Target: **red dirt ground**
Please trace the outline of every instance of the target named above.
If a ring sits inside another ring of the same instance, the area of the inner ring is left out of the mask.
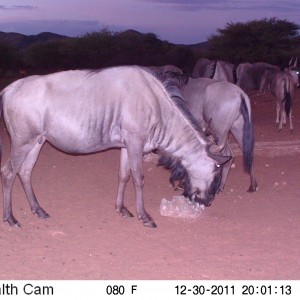
[[[101,153],[84,156],[71,156],[58,151],[48,144],[43,147],[33,175],[33,182],[40,204],[51,215],[50,219],[42,220],[32,215],[18,178],[15,183],[13,193],[14,214],[22,224],[23,228],[12,228],[6,223],[0,223],[1,252],[0,257],[0,280],[19,279],[29,280],[38,279],[187,279],[199,280],[212,279],[300,279],[300,193],[299,189],[300,175],[300,114],[298,93],[294,106],[294,119],[295,134],[290,134],[287,128],[278,134],[274,126],[275,116],[275,102],[271,96],[252,97],[253,118],[255,126],[256,146],[255,166],[259,190],[252,194],[246,192],[249,185],[249,176],[243,172],[241,155],[238,150],[235,160],[236,167],[231,169],[225,191],[217,196],[211,207],[205,209],[204,215],[193,221],[160,216],[159,207],[162,198],[170,199],[178,192],[173,191],[168,182],[169,173],[151,163],[144,163],[145,179],[145,204],[147,210],[153,217],[159,228],[153,229],[144,227],[137,218],[124,219],[115,213],[114,207],[117,185],[119,150],[111,150]],[[134,190],[131,182],[126,191],[127,207],[135,214]],[[3,143],[5,162],[9,149],[9,139],[1,122],[1,136]]]

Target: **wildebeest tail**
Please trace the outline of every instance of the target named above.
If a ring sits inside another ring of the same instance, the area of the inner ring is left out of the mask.
[[[287,116],[289,116],[291,109],[292,104],[292,100],[290,92],[288,86],[287,88],[287,84],[291,84],[289,82],[285,81],[284,84],[284,100],[283,98],[285,110]]]
[[[237,76],[237,66],[234,66],[232,71],[233,77],[233,83],[236,84],[237,84],[238,79]]]
[[[254,143],[254,136],[253,127],[248,109],[246,103],[245,99],[243,95],[241,95],[241,103],[240,110],[244,120],[243,135],[243,156],[244,170],[249,174],[253,163]]]

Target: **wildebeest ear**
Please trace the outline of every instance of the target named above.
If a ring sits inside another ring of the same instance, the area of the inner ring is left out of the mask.
[[[228,161],[232,159],[232,156],[228,156],[214,155],[213,157],[216,162],[217,166],[218,167],[219,167],[224,164],[228,162]]]

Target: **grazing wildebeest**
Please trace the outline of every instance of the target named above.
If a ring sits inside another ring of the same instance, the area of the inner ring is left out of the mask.
[[[248,63],[241,63],[237,66],[236,70],[236,74],[237,80],[236,85],[243,89],[245,91],[252,91],[254,88],[253,83],[250,76],[249,75],[249,69],[252,68],[252,64]]]
[[[212,74],[213,70],[212,69],[213,65],[213,61],[209,60],[211,59],[203,58],[199,58],[201,59],[198,59],[193,69],[192,74],[192,78],[206,77],[209,78]]]
[[[203,77],[209,78],[221,81],[226,81],[234,83],[236,82],[235,73],[235,65],[228,62],[223,61],[219,60],[211,60],[204,58],[200,58],[196,63],[193,70],[192,74],[192,78],[196,78]]]
[[[209,128],[215,138],[218,142],[219,151],[224,155],[232,156],[233,154],[228,141],[228,133],[232,133],[243,153],[244,168],[246,172],[250,174],[250,186],[247,192],[253,192],[257,190],[258,186],[255,177],[253,163],[254,140],[253,127],[251,119],[251,108],[248,96],[237,86],[228,82],[221,82],[205,78],[194,79],[190,78],[187,84],[182,87],[183,98],[194,117],[199,121],[202,128],[206,128],[206,124],[210,123]],[[231,159],[223,166],[222,182],[219,190],[223,190],[232,161]]]
[[[4,89],[0,95],[4,118],[11,140],[11,151],[10,156],[2,169],[2,177],[4,200],[4,221],[16,226],[20,225],[12,211],[12,189],[16,174],[20,178],[32,211],[42,218],[50,217],[39,204],[34,193],[31,182],[32,170],[42,146],[47,141],[64,152],[76,154],[85,154],[100,151],[114,147],[121,148],[118,192],[115,207],[120,216],[128,217],[133,216],[124,205],[124,191],[131,174],[135,186],[137,214],[145,226],[156,227],[154,221],[144,208],[142,162],[143,154],[156,149],[162,154],[166,168],[171,169],[171,181],[184,180],[185,196],[208,205],[213,200],[221,182],[222,165],[231,158],[219,155],[198,127],[190,113],[182,104],[181,94],[174,80],[170,79],[160,82],[149,70],[135,66],[127,67],[117,67],[93,71],[83,70],[66,71],[42,76],[33,76],[18,80]]]
[[[259,62],[251,64],[247,63],[238,64],[236,72],[237,78],[237,85],[242,89],[249,94],[255,90],[260,90],[261,83],[263,74],[266,72],[270,72],[270,73],[281,70],[278,66],[277,66],[266,63],[260,62]]]

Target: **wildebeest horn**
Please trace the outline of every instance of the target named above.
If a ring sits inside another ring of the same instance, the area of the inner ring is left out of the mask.
[[[214,144],[209,147],[209,149],[212,154],[217,153],[222,151],[225,146],[225,145],[227,141],[227,135],[225,135],[224,139],[218,144]]]
[[[293,62],[294,57],[292,57],[289,63],[289,67],[293,67],[296,68],[298,63],[298,56],[297,56],[294,61],[294,65]]]
[[[218,165],[222,165],[226,163],[233,158],[231,157],[233,156],[228,156],[214,155],[213,157],[217,163]]]
[[[298,62],[298,55],[295,59],[294,66],[296,69]]]

